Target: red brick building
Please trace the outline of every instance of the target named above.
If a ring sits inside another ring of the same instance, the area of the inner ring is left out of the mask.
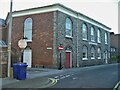
[[[27,59],[28,59],[28,61],[26,60],[23,62],[27,62],[30,61],[29,64],[29,66],[30,68],[32,64],[33,67],[46,66],[48,66],[48,68],[51,64],[52,66],[54,65],[53,60],[54,60],[53,57],[53,16],[54,12],[48,12],[46,13],[45,13],[30,15],[21,16],[17,17],[13,17],[13,22],[12,39],[12,48],[14,53],[17,52],[15,53],[20,53],[20,48],[18,46],[18,42],[22,37],[26,37],[24,35],[24,23],[26,19],[32,18],[33,23],[32,21],[33,26],[32,29],[33,29],[32,32],[32,39],[30,42],[28,39],[27,44],[28,44],[26,49],[24,50],[24,54],[28,53],[27,54],[31,57],[29,58],[28,57],[24,55],[24,58]],[[17,62],[19,58],[18,57],[15,61],[15,56],[16,55],[12,56],[12,61],[13,63]],[[13,15],[14,16],[14,13],[19,13],[19,10],[18,12],[14,12]],[[21,10],[20,12],[22,12]],[[30,60],[29,59],[31,59],[31,61]]]
[[[29,9],[18,11],[13,12],[13,19],[12,40],[12,51],[13,49],[12,61],[13,63],[17,62],[20,59],[15,57],[18,55],[19,58],[19,55],[20,49],[18,46],[18,42],[21,38],[25,37],[28,45],[27,46],[24,51],[23,58],[23,62],[26,62],[28,65],[28,67],[47,67],[58,68],[60,64],[65,68],[80,67],[78,66],[96,65],[105,63],[109,63],[110,47],[110,28],[106,26],[101,23],[73,10],[64,6],[60,4],[55,4],[53,5],[52,5],[36,8]],[[64,48],[61,52],[61,62],[60,61],[60,52],[58,49],[59,44],[60,46],[61,44]],[[7,23],[9,23],[8,17],[7,19]]]

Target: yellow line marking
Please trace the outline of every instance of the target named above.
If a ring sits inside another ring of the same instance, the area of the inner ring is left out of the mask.
[[[113,90],[116,90],[120,84],[120,80],[115,86]]]
[[[52,78],[48,78],[52,81],[50,84],[50,86],[54,86],[57,82],[57,79]]]

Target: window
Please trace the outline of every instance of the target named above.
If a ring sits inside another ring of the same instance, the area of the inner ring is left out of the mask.
[[[95,59],[95,48],[93,46],[91,49],[91,59]]]
[[[27,38],[27,41],[32,41],[32,19],[31,18],[27,18],[24,23],[24,37]]]
[[[83,46],[83,60],[87,60],[87,47],[85,46]]]
[[[105,44],[109,43],[108,42],[108,39],[107,32],[105,32]]]
[[[95,31],[93,27],[91,27],[91,41],[94,42],[95,42]]]
[[[115,52],[117,50],[115,48],[111,48],[111,52]]]
[[[101,48],[98,48],[98,59],[101,59]]]
[[[117,51],[115,50],[117,49],[113,48],[113,52]]]
[[[101,43],[101,32],[99,28],[98,30],[98,34],[97,32],[98,39],[97,37],[98,43]]]
[[[108,63],[108,51],[107,49],[104,53],[105,64],[106,63]]]
[[[72,37],[72,22],[70,18],[66,18],[66,37]]]
[[[83,40],[87,40],[87,28],[86,24],[83,24],[82,27],[82,36]]]

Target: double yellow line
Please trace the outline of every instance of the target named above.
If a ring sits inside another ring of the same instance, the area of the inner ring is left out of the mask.
[[[49,84],[49,87],[53,86],[57,83],[57,79],[51,78],[48,79],[52,82]]]

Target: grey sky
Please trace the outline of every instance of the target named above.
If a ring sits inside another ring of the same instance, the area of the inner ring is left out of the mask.
[[[118,33],[118,1],[120,0],[13,0],[13,11],[18,10],[26,9],[35,7],[39,7],[52,4],[55,3],[60,3],[72,9],[88,16],[89,17],[90,17],[102,23],[111,28],[112,28],[111,32],[112,31],[116,33]],[[1,18],[5,19],[7,15],[7,14],[10,10],[9,11],[10,7],[10,0],[1,0],[0,2],[0,6],[1,6],[0,10],[2,13],[0,14],[0,18]]]

